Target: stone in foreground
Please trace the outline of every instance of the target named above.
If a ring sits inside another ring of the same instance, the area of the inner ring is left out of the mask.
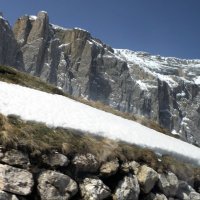
[[[18,199],[15,195],[7,193],[3,191],[0,191],[0,200],[18,200]]]
[[[2,159],[1,160],[5,163],[12,166],[26,167],[30,165],[30,163],[29,158],[27,154],[23,153],[20,151],[13,149],[10,150],[5,152],[5,153]]]
[[[38,179],[38,186],[37,186],[39,194],[41,198],[41,200],[56,200],[58,199],[67,200],[69,199],[77,193],[78,191],[77,183],[68,176],[54,171],[48,170],[41,173]]]
[[[137,176],[130,175],[125,177],[124,177],[122,181],[120,181],[117,187],[115,194],[117,200],[138,200],[139,195],[140,191],[140,189],[138,181],[136,177]]]
[[[137,176],[139,183],[140,184],[143,191],[143,192],[147,194],[148,193],[152,190],[155,184],[158,180],[158,173],[156,171],[149,167],[145,165],[143,165],[139,170],[138,174],[137,175]]]
[[[117,171],[119,167],[119,164],[118,160],[112,160],[114,161],[107,162],[103,164],[102,165],[100,168],[100,174],[103,176],[111,176],[115,174],[116,174]]]
[[[111,194],[111,192],[109,188],[99,179],[85,178],[83,182],[80,186],[81,192],[81,196],[82,194],[83,199],[88,200],[102,200],[108,198]]]
[[[85,154],[87,155],[79,155],[75,156],[73,160],[72,161],[72,162],[75,167],[77,172],[89,172],[93,173],[97,172],[99,168],[99,164],[96,159],[95,156],[89,153]]]
[[[56,153],[52,153],[48,155],[43,155],[42,157],[43,163],[47,164],[48,166],[55,167],[65,167],[69,164],[69,160],[65,155],[55,152]]]
[[[13,167],[6,165],[4,165],[0,164],[0,190],[6,191],[9,192],[16,194],[22,195],[26,195],[31,194],[34,183],[32,174],[26,170]]]
[[[159,175],[159,179],[158,184],[159,188],[166,196],[170,196],[171,197],[175,196],[178,189],[179,183],[178,179],[175,174],[171,173],[173,172],[168,172],[167,174],[163,174]]]

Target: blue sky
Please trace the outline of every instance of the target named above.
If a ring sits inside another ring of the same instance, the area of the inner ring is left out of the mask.
[[[1,10],[12,25],[17,18],[25,14],[30,14],[35,15],[40,10],[44,10],[48,12],[50,19],[52,23],[66,27],[81,27],[91,32],[93,36],[100,39],[104,42],[116,48],[124,48],[149,52],[153,54],[159,54],[165,56],[171,56],[183,58],[200,58],[200,0],[97,0],[39,0],[41,1],[33,0],[0,0]]]

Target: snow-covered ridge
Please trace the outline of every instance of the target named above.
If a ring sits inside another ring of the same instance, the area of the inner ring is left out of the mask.
[[[70,28],[64,28],[64,27],[53,24],[49,24],[51,25],[53,29],[58,30],[65,30],[63,31],[70,30],[78,30],[90,33],[86,30],[78,27]]]
[[[189,60],[185,59],[181,59],[173,57],[163,57],[159,55],[152,55],[146,52],[141,52],[133,51],[125,49],[114,49],[114,54],[128,63],[129,69],[134,68],[134,64],[146,71],[154,77],[167,82],[172,88],[177,86],[177,79],[182,80],[188,81],[195,84],[199,85],[200,83],[198,77],[199,76],[200,78],[200,61],[199,59]]]
[[[75,101],[64,96],[54,95],[17,85],[0,82],[0,113],[6,115],[13,114],[21,116],[22,119],[27,120],[34,120],[38,122],[46,123],[48,126],[70,128],[110,138],[111,139],[115,139],[138,145],[142,147],[146,147],[151,149],[158,153],[174,155],[175,156],[200,165],[200,149],[194,146],[171,137],[167,136],[133,121],[127,120],[109,113],[99,110]]]
[[[127,60],[128,61],[134,61],[135,56],[139,57],[148,58],[155,61],[160,62],[164,61],[173,63],[174,64],[199,64],[198,68],[199,66],[200,68],[200,59],[182,59],[174,57],[165,57],[158,55],[151,55],[150,53],[146,52],[138,51],[134,51],[126,49],[114,49],[115,53],[124,56]]]

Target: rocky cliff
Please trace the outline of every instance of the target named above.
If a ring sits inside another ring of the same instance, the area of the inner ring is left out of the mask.
[[[0,46],[5,51],[0,51],[0,63],[13,66],[39,77],[48,82],[57,86],[73,96],[87,98],[96,101],[100,101],[121,111],[140,115],[157,122],[164,127],[188,142],[199,145],[200,143],[200,86],[200,60],[183,60],[175,58],[166,58],[159,56],[153,56],[144,52],[135,52],[127,50],[118,50],[110,47],[94,37],[87,31],[79,28],[68,29],[57,26],[50,23],[46,12],[39,12],[37,16],[23,16],[17,20],[12,31],[8,23],[1,18],[0,34],[2,34]]]

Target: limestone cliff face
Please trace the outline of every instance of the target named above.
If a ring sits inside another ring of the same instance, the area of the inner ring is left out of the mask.
[[[14,26],[13,32],[20,48],[21,60],[10,52],[6,53],[9,58],[7,63],[13,66],[15,62],[23,69],[27,72],[37,76],[48,82],[61,88],[66,92],[76,97],[80,96],[107,104],[118,110],[144,116],[157,122],[175,134],[178,134],[182,139],[195,144],[200,144],[200,86],[200,60],[182,60],[174,58],[166,58],[158,56],[153,56],[147,53],[113,49],[99,40],[92,37],[90,33],[84,30],[78,28],[66,29],[49,23],[49,19],[47,13],[43,12],[39,12],[37,16],[26,16],[19,18]],[[6,37],[13,34],[10,28]],[[16,45],[15,41],[12,36],[12,45]],[[0,58],[1,64],[6,63]],[[1,30],[3,26],[1,23]]]
[[[0,63],[6,65],[14,66],[18,68],[23,68],[23,61],[21,52],[16,40],[12,31],[12,29],[9,23],[0,15]]]

